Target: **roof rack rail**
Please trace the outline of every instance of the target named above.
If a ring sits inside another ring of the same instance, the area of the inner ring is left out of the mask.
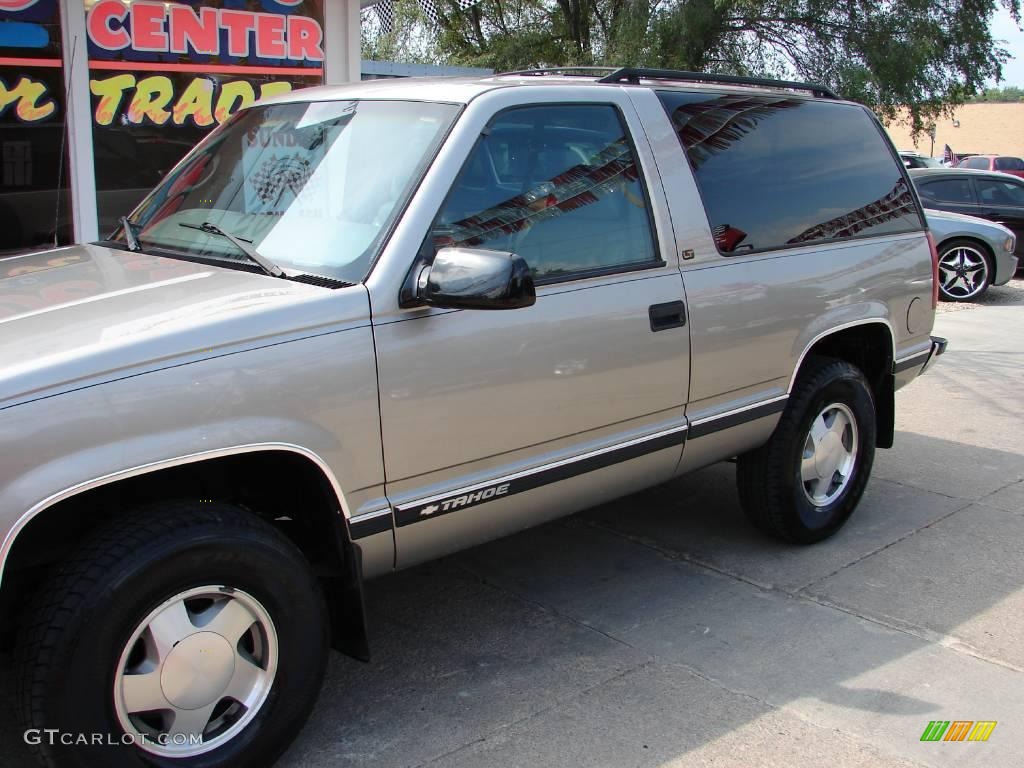
[[[567,66],[563,67],[553,67],[521,70],[496,73],[495,76],[540,76],[552,74],[557,75],[563,75],[576,73],[579,76],[595,76],[601,73],[612,73],[619,68],[612,66]]]
[[[622,83],[639,84],[641,79],[725,84],[748,85],[806,91],[810,92],[816,97],[837,100],[842,100],[838,94],[825,86],[809,83],[721,74],[692,72],[688,71],[644,68],[622,67],[602,78],[598,82],[612,84]]]

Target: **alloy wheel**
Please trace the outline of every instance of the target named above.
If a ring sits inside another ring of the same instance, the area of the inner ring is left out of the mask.
[[[939,258],[940,288],[947,297],[957,300],[969,299],[981,293],[987,285],[988,273],[988,263],[984,255],[973,247],[960,245],[949,249]]]
[[[181,758],[206,753],[230,741],[255,717],[271,691],[277,670],[278,642],[276,630],[266,609],[251,595],[223,586],[203,586],[177,594],[155,609],[137,626],[120,657],[114,682],[114,703],[120,725],[138,747],[158,756]]]
[[[856,419],[851,409],[842,403],[834,403],[824,407],[812,422],[805,440],[801,458],[800,473],[803,489],[808,500],[816,507],[824,507],[835,501],[848,486],[856,465],[858,450],[858,432]]]

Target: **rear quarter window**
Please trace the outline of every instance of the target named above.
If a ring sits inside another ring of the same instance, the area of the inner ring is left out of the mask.
[[[899,233],[923,229],[922,219],[903,170],[877,124],[862,107],[791,96],[662,92],[658,94],[673,124],[694,173],[720,253],[731,255],[867,236]]]

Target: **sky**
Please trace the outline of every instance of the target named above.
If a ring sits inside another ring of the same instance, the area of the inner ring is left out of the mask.
[[[1007,49],[1014,58],[1009,61],[1004,65],[1002,86],[1011,86],[1024,87],[1024,31],[1019,30],[1008,12],[1001,6],[994,17],[990,27],[994,39],[1001,42],[1001,47]]]

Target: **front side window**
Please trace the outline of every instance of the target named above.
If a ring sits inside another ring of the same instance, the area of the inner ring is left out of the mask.
[[[888,234],[922,229],[922,222],[902,169],[874,122],[861,107],[783,95],[714,94],[672,91],[658,94],[672,121],[695,176],[719,251],[725,255],[768,250],[867,235]]]
[[[1016,157],[1000,157],[996,159],[994,164],[995,170],[1002,171],[1024,171],[1024,160]]]
[[[1024,207],[1024,185],[1009,181],[1004,182],[988,179],[977,179],[978,194],[982,205]]]
[[[253,107],[233,117],[188,155],[143,202],[132,216],[141,246],[198,257],[246,260],[229,240],[196,229],[206,222],[249,243],[262,255],[284,268],[354,283],[363,279],[385,232],[429,164],[458,112],[456,105],[395,101],[321,101]]]
[[[635,153],[617,109],[604,105],[561,105],[516,108],[499,114],[478,141],[436,219],[424,247],[428,251],[453,246],[511,251],[524,258],[538,280],[557,280],[588,272],[659,263],[652,233],[648,202]]]
[[[968,205],[974,203],[969,179],[953,178],[924,182],[919,185],[919,191],[923,201],[953,204]]]

